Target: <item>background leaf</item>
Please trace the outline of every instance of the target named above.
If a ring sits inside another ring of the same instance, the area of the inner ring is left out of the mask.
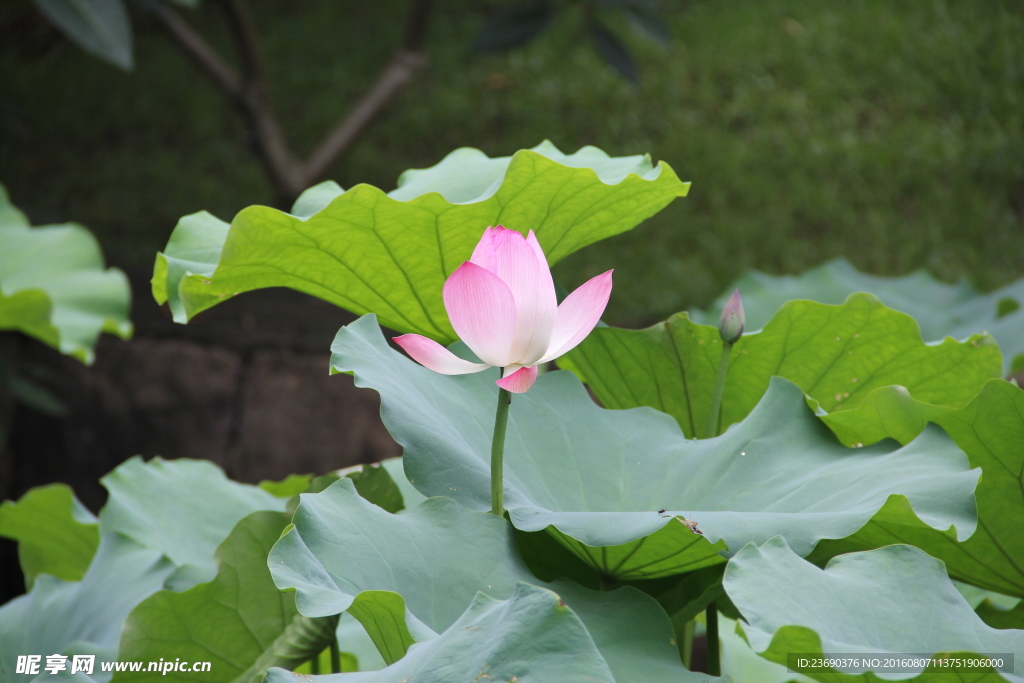
[[[127,8],[123,0],[35,0],[36,5],[58,29],[73,42],[87,52],[124,70],[131,70],[133,66],[132,51],[132,28]]]
[[[405,506],[401,491],[385,467],[378,465],[368,465],[363,466],[360,471],[350,473],[345,476],[354,482],[357,491],[362,497],[389,512],[396,513],[402,510]]]
[[[503,51],[529,43],[545,29],[554,15],[554,0],[537,0],[500,9],[487,18],[473,42],[473,49],[477,51]]]
[[[571,372],[543,373],[528,393],[514,397],[510,411],[505,454],[505,506],[517,528],[530,532],[547,528],[589,564],[612,576],[631,579],[651,578],[694,570],[725,560],[718,552],[781,534],[802,553],[808,553],[820,538],[842,538],[858,530],[894,495],[912,503],[915,515],[938,529],[955,525],[960,538],[970,535],[976,519],[972,493],[979,473],[968,472],[965,455],[938,428],[931,428],[910,446],[895,450],[888,444],[853,451],[842,446],[806,406],[802,392],[790,382],[776,378],[765,398],[745,421],[715,440],[687,441],[671,417],[647,408],[619,411],[598,408]],[[357,386],[369,386],[381,394],[383,421],[403,449],[405,470],[410,481],[424,494],[450,496],[473,510],[490,510],[489,452],[497,394],[497,370],[462,376],[442,376],[416,364],[387,345],[373,316],[366,316],[338,332],[331,363],[335,371],[353,371]],[[704,535],[694,534],[679,518],[696,519]],[[907,503],[903,514],[915,517]]]
[[[71,489],[63,484],[52,484],[28,490],[17,502],[5,501],[0,506],[0,534],[17,542],[19,558],[27,590],[31,589],[37,574],[47,574],[66,581],[80,581],[92,561],[99,543],[98,520],[75,498]]]
[[[639,83],[639,71],[634,58],[618,36],[611,31],[602,22],[592,17],[587,23],[587,27],[593,41],[595,49],[603,60],[618,73],[633,83]]]
[[[391,458],[386,459],[380,463],[383,468],[387,470],[401,493],[403,501],[404,509],[413,508],[427,498],[416,489],[406,476],[404,468],[404,461],[402,457]]]
[[[939,340],[947,336],[961,339],[983,331],[989,332],[1001,347],[1005,364],[1005,372],[1009,373],[1015,359],[1024,355],[1024,280],[1019,280],[989,293],[981,293],[965,281],[955,284],[942,283],[922,269],[903,277],[880,277],[857,271],[847,260],[839,258],[797,276],[771,276],[755,270],[748,271],[717,300],[707,312],[691,311],[691,317],[698,322],[715,322],[729,295],[737,286],[741,291],[747,318],[747,330],[756,330],[766,324],[785,302],[795,299],[809,299],[825,303],[839,304],[853,292],[869,292],[882,300],[887,306],[911,315],[920,325],[923,339]]]
[[[167,302],[179,323],[239,292],[283,285],[318,297],[359,314],[374,311],[391,329],[419,333],[446,343],[456,340],[441,299],[442,284],[461,262],[468,259],[484,228],[500,223],[523,232],[534,229],[552,264],[586,245],[630,229],[689,190],[664,162],[654,166],[647,156],[612,158],[592,146],[566,156],[547,141],[532,150],[521,150],[513,156],[491,159],[477,149],[457,149],[431,169],[405,171],[397,189],[387,194],[363,184],[341,193],[315,213],[301,218],[258,205],[240,211],[230,226],[204,213],[182,218],[154,267],[153,293],[159,303]],[[335,190],[318,188],[316,201],[300,197],[298,204],[315,207]]]
[[[258,485],[260,488],[277,497],[284,498],[290,498],[308,490],[313,477],[312,475],[299,475],[293,474],[280,481],[263,480]]]
[[[667,18],[653,0],[626,0],[622,4],[627,17],[638,30],[663,46],[667,47],[671,42],[671,34]]]
[[[16,369],[0,365],[0,389],[9,391],[15,400],[34,410],[53,417],[63,417],[66,413],[66,409],[62,402],[42,383],[37,381],[37,377],[43,377],[51,375],[46,368],[29,362],[19,361]]]
[[[988,625],[994,628],[1024,630],[1024,602],[1019,603],[1011,609],[1003,609],[986,600],[980,605],[975,610],[979,617]]]
[[[127,339],[131,336],[132,326],[128,319],[130,292],[127,279],[118,269],[104,269],[103,257],[97,242],[89,231],[75,224],[31,228],[23,215],[9,203],[5,189],[0,185],[0,329],[18,330],[86,363],[92,363],[94,347],[100,332],[108,332]]]
[[[797,556],[779,536],[759,547],[748,545],[729,562],[724,581],[726,591],[744,617],[743,633],[754,649],[770,660],[786,665],[786,653],[875,653],[879,654],[958,652],[991,653],[1013,653],[1018,661],[1024,656],[1024,631],[999,631],[984,624],[950,582],[940,561],[911,546],[895,545],[871,551],[838,556],[823,570]],[[932,672],[919,679],[939,683],[965,680],[958,671]],[[841,680],[834,672],[802,672],[822,682]],[[918,680],[916,674],[886,674],[886,680]],[[850,681],[878,681],[873,675],[841,678]],[[987,680],[991,678],[974,675],[969,680]]]
[[[733,346],[722,404],[721,429],[744,419],[760,400],[774,375],[794,382],[829,412],[853,409],[875,388],[891,385],[905,386],[915,398],[935,404],[959,407],[969,402],[987,380],[1001,376],[1000,353],[990,337],[978,334],[961,343],[948,339],[938,345],[923,344],[916,323],[910,316],[887,308],[872,295],[853,294],[840,306],[793,300],[785,304],[758,333],[745,335]],[[707,437],[705,426],[722,347],[717,327],[695,324],[683,313],[644,330],[627,330],[605,326],[596,328],[584,342],[559,361],[583,377],[605,407],[621,409],[647,405],[674,416],[688,437]]]

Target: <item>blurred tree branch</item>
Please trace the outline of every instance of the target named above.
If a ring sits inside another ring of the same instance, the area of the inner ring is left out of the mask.
[[[297,157],[291,150],[274,113],[270,95],[270,79],[255,22],[246,0],[220,0],[243,66],[241,77],[196,30],[165,2],[156,2],[149,5],[150,13],[176,46],[192,60],[246,119],[261,161],[275,189],[279,205],[288,208],[299,194],[321,176],[335,159],[347,150],[391,98],[410,82],[416,72],[426,67],[428,60],[424,48],[432,0],[412,0],[403,41],[371,87],[304,161]]]

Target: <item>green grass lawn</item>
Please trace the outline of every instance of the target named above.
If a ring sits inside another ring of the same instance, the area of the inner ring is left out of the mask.
[[[390,190],[402,169],[430,165],[456,146],[477,146],[492,155],[506,154],[548,138],[567,152],[591,143],[615,155],[648,151],[694,184],[691,193],[636,230],[573,255],[556,269],[567,288],[607,268],[617,268],[609,320],[638,325],[691,305],[704,306],[748,266],[777,273],[797,272],[841,254],[866,271],[895,275],[925,266],[944,279],[967,277],[986,290],[1024,275],[1024,6],[1008,2],[816,2],[745,0],[672,3],[673,46],[666,50],[628,33],[643,70],[643,83],[635,88],[611,73],[590,50],[575,14],[567,11],[536,44],[506,55],[474,56],[468,47],[483,16],[479,2],[438,2],[429,44],[433,64],[328,174],[346,187],[365,181]],[[246,144],[244,127],[218,95],[151,25],[138,21],[136,72],[121,73],[60,42],[49,46],[46,30],[12,32],[26,22],[15,4],[0,12],[0,132],[0,180],[36,223],[74,218],[95,230],[114,263],[148,265],[180,215],[206,208],[226,220],[247,204],[271,202],[273,195]],[[297,149],[309,149],[368,85],[401,36],[404,0],[352,3],[259,1],[255,3],[273,69],[279,113]],[[226,45],[218,14],[209,2],[201,11],[184,13],[219,45]]]

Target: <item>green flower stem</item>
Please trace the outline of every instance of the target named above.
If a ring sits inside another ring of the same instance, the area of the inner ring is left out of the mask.
[[[724,340],[711,401],[705,438],[713,438],[719,434],[721,406],[731,353],[733,344]],[[707,672],[714,676],[721,676],[719,628],[718,624],[718,615],[716,603],[712,602],[706,609]]]
[[[511,400],[511,393],[504,389],[499,389],[498,402],[497,406],[491,452],[491,477],[492,513],[500,517],[504,515],[503,500],[503,455],[509,408]]]
[[[681,633],[680,645],[681,655],[683,664],[687,669],[691,669],[693,650],[693,645],[695,630],[695,622],[691,620],[685,624]]]
[[[719,625],[718,614],[716,602],[712,602],[706,609],[706,631],[707,653],[707,673],[713,676],[721,676]]]
[[[705,438],[712,438],[718,435],[719,431],[719,424],[721,405],[728,368],[729,359],[731,354],[733,344],[728,342],[723,342],[723,348],[720,360],[713,392],[710,403],[710,408]]]
[[[311,672],[312,675],[320,675],[320,653],[318,653],[310,660]]]
[[[342,669],[340,661],[340,649],[336,636],[331,641],[330,649],[331,671],[333,673],[341,673]]]

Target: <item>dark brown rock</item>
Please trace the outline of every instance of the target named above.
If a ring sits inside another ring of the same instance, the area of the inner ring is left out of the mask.
[[[291,473],[316,473],[399,455],[400,449],[387,432],[379,418],[379,397],[375,391],[355,387],[351,375],[328,375],[329,353],[309,354],[264,350],[255,352],[245,374],[240,394],[238,436],[232,444],[227,466],[230,476],[238,480],[255,482],[264,479],[280,479]]]
[[[51,368],[53,391],[67,409],[63,417],[46,416],[23,406],[17,408],[11,446],[15,454],[14,477],[18,494],[34,486],[57,481],[68,483],[87,506],[96,510],[106,497],[97,479],[132,455],[205,458],[223,466],[229,443],[235,399],[240,379],[241,357],[235,352],[185,341],[137,338],[128,343],[105,337],[98,346],[96,363],[89,368],[33,343],[29,356]]]

